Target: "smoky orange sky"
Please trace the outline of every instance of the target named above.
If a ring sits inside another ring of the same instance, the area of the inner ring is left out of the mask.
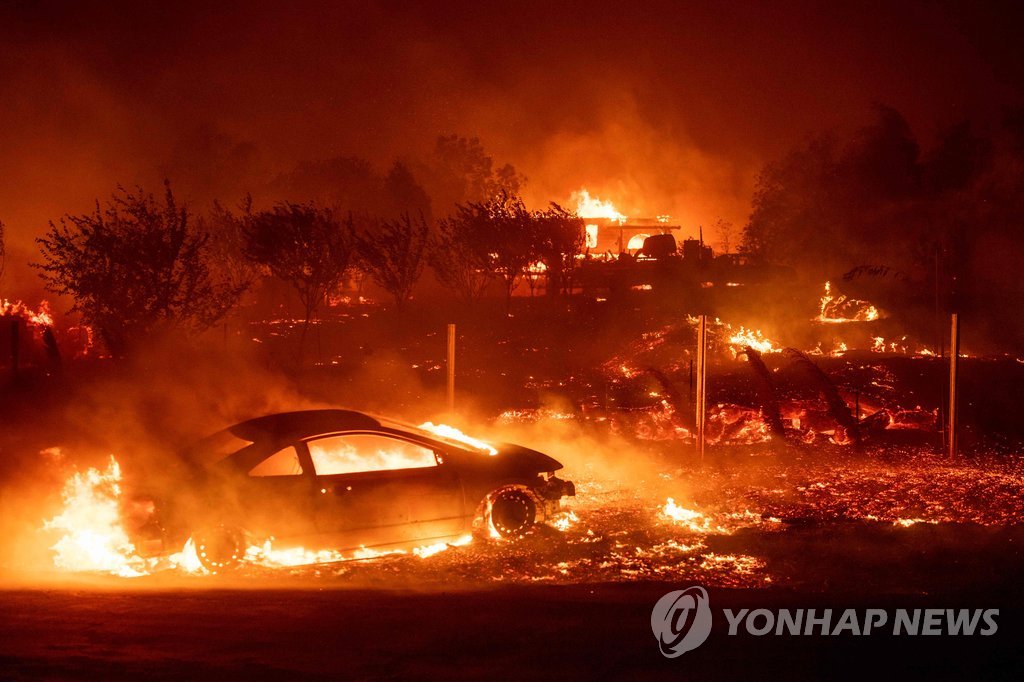
[[[440,133],[478,136],[498,162],[511,162],[530,179],[524,191],[529,204],[566,200],[580,186],[612,201],[628,215],[670,214],[692,232],[722,216],[740,226],[745,222],[758,169],[813,134],[831,129],[843,133],[867,121],[875,101],[901,110],[925,144],[943,127],[965,118],[994,121],[1006,105],[1019,103],[1024,70],[1012,6],[933,2],[737,2],[537,3],[523,2],[369,2],[221,3],[13,2],[0,9],[0,217],[7,225],[11,244],[6,289],[38,285],[22,263],[35,256],[32,238],[63,213],[84,211],[119,184],[153,187],[166,175],[186,198],[222,197],[228,203],[300,161],[346,154],[364,156],[382,168],[396,158],[424,158]]]

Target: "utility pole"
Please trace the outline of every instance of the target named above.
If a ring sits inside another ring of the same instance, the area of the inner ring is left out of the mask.
[[[447,377],[446,390],[447,408],[449,412],[454,412],[455,390],[455,349],[456,325],[452,323],[447,325],[447,354],[446,361]]]
[[[948,453],[951,459],[955,459],[958,455],[957,427],[958,370],[960,347],[960,321],[957,313],[952,313],[951,318],[949,388],[949,403],[947,428],[948,446]]]
[[[701,314],[698,319],[696,359],[696,404],[695,419],[696,425],[697,447],[701,464],[704,462],[705,441],[706,392],[706,336],[707,318],[706,314]]]

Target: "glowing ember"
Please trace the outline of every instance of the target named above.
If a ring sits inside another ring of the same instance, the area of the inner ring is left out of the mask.
[[[739,330],[728,337],[729,344],[743,347],[748,346],[761,353],[765,353],[780,352],[773,342],[764,337],[760,330],[749,330],[742,326],[740,326]]]
[[[76,571],[101,571],[124,577],[134,577],[146,574],[145,561],[137,555],[122,524],[119,505],[121,472],[119,464],[112,456],[105,471],[92,468],[83,473],[75,473],[65,484],[62,494],[64,505],[62,513],[44,524],[46,529],[63,530],[64,534],[51,549],[55,551],[54,564],[59,568]]]
[[[844,295],[833,294],[830,282],[826,281],[824,288],[824,293],[820,300],[820,308],[818,316],[814,319],[819,322],[833,324],[879,320],[880,314],[876,307],[864,301],[849,298]]]
[[[419,424],[419,428],[441,437],[467,445],[479,451],[486,452],[493,457],[499,453],[495,448],[483,441],[470,437],[458,429],[449,425],[441,424],[436,425],[429,421]]]
[[[413,549],[413,554],[421,558],[427,558],[453,547],[465,546],[471,543],[473,538],[471,534],[466,534],[450,542],[440,542],[425,546],[418,547]]]
[[[627,217],[616,210],[613,204],[608,200],[603,201],[595,197],[591,197],[587,189],[582,189],[577,192],[574,192],[569,201],[576,201],[576,212],[579,217],[586,219],[608,219],[620,223],[626,223]]]
[[[565,532],[580,520],[572,510],[567,512],[563,512],[549,520],[549,525],[557,530]]]
[[[670,496],[660,511],[662,515],[666,517],[675,523],[684,526],[693,532],[699,533],[714,532],[711,520],[702,513],[679,506]]]
[[[753,575],[765,568],[765,562],[755,557],[743,555],[727,554],[722,555],[710,553],[702,557],[701,569],[711,571],[724,571],[736,575]],[[766,577],[765,582],[771,582],[771,577]]]
[[[358,553],[368,551],[364,549],[357,550],[354,556],[348,557],[339,552],[328,550],[321,550],[315,551],[299,547],[277,549],[273,548],[273,539],[268,539],[261,545],[251,545],[246,550],[242,561],[273,568],[280,567],[288,567],[326,563],[342,561],[348,558],[365,558]],[[366,558],[373,556],[382,556],[384,553],[374,553]]]

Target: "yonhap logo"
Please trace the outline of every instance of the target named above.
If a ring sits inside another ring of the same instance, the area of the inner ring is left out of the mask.
[[[652,631],[658,640],[661,653],[668,658],[674,658],[701,645],[709,636],[712,625],[712,615],[708,595],[705,589],[699,586],[693,586],[688,588],[671,592],[660,598],[654,607],[651,616]]]

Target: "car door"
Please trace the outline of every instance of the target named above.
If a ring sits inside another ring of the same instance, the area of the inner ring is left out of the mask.
[[[352,432],[311,439],[305,443],[316,476],[315,517],[319,531],[334,538],[339,547],[368,547],[418,542],[454,535],[462,530],[463,504],[461,485],[453,469],[442,462],[432,448],[421,443],[388,434]]]
[[[245,485],[243,490],[238,490],[234,500],[224,500],[228,504],[236,505],[242,511],[236,525],[260,537],[272,536],[289,544],[305,544],[313,541],[318,532],[313,512],[314,484],[311,465],[302,463],[305,452],[292,444],[254,462],[248,461],[244,466]]]

